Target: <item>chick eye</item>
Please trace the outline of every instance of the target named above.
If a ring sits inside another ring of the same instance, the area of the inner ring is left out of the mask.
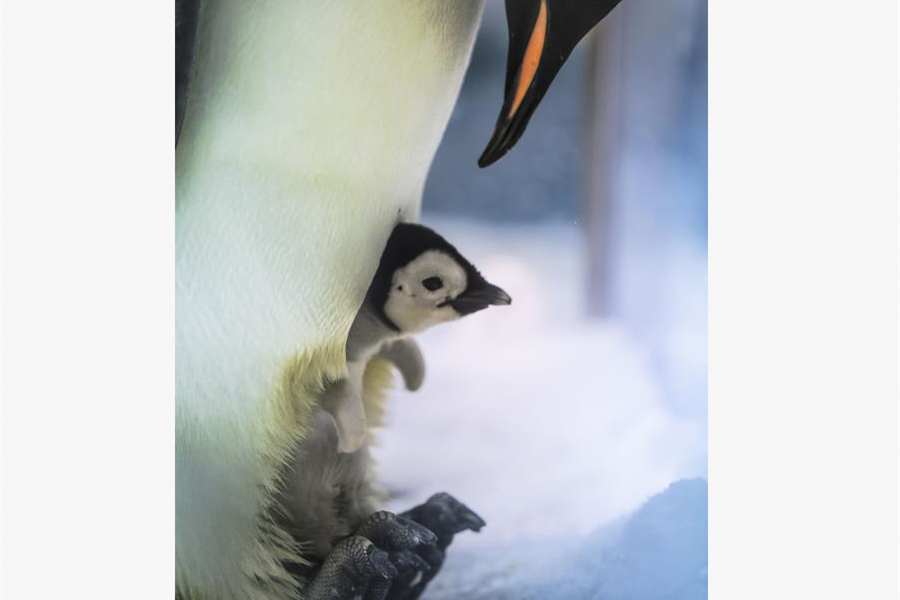
[[[435,291],[443,287],[443,282],[440,277],[433,276],[425,279],[421,282],[424,287],[429,291]]]

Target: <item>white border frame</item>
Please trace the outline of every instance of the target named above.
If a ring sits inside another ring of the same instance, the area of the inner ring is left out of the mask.
[[[712,3],[710,13],[710,591],[713,598],[895,598],[900,595],[898,389],[898,163],[898,6],[894,0]],[[4,0],[2,7],[2,417],[2,592],[4,598],[163,598],[172,595],[173,537],[173,293],[172,8],[164,3],[42,3],[25,0]]]

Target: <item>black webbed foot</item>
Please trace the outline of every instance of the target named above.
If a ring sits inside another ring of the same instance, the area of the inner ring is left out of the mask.
[[[366,593],[373,579],[391,581],[399,572],[391,562],[388,553],[378,548],[369,540],[360,536],[351,536],[344,539],[336,545],[323,564],[307,590],[306,597],[310,600],[350,600]]]
[[[415,554],[415,548],[433,546],[437,541],[437,536],[425,527],[413,521],[386,511],[379,511],[369,516],[357,530],[357,534],[367,538],[380,547],[390,551],[390,560],[398,571],[392,578],[373,576],[363,600],[381,600],[386,597],[401,567],[408,572],[414,569],[428,569],[429,565]]]
[[[350,600],[358,598],[365,600],[383,600],[399,572],[397,564],[406,569],[428,569],[428,565],[413,551],[419,546],[432,546],[437,543],[437,536],[425,527],[413,521],[386,511],[379,511],[371,515],[362,523],[354,534],[340,541],[330,553],[313,579],[303,598],[311,600]]]
[[[363,522],[354,534],[340,541],[322,564],[303,596],[309,600],[350,600],[360,598],[364,600],[416,600],[443,564],[446,549],[453,540],[454,535],[468,529],[478,531],[485,525],[484,521],[467,507],[448,494],[440,493],[433,496],[425,503],[399,515],[384,511],[375,512]]]
[[[413,551],[422,562],[399,564],[392,555],[392,560],[398,569],[398,573],[391,586],[387,597],[391,600],[414,600],[420,596],[428,584],[438,572],[444,561],[446,550],[456,534],[466,530],[479,531],[486,523],[476,513],[447,493],[439,493],[434,495],[424,503],[401,514],[401,518],[405,518],[425,526],[436,535],[435,543],[420,546]],[[422,568],[422,563],[427,565],[427,569]]]

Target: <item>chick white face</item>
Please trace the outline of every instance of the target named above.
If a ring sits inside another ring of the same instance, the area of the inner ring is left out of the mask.
[[[439,250],[428,250],[409,263],[394,272],[392,283],[384,309],[385,315],[405,333],[414,333],[422,331],[434,325],[456,319],[462,316],[449,303],[465,291],[468,284],[466,272],[458,262],[449,255]]]

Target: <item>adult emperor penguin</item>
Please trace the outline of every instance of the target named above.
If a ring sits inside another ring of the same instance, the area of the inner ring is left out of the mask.
[[[308,426],[311,403],[324,378],[340,377],[346,368],[343,352],[348,330],[365,294],[387,239],[397,221],[417,221],[425,178],[458,93],[470,56],[484,0],[176,0],[176,594],[184,598],[257,600],[296,598],[296,584],[283,565],[301,557],[293,540],[271,519],[279,469]],[[559,68],[580,38],[619,2],[615,0],[507,0],[510,46],[504,103],[492,138],[479,162],[485,167],[513,147]]]

